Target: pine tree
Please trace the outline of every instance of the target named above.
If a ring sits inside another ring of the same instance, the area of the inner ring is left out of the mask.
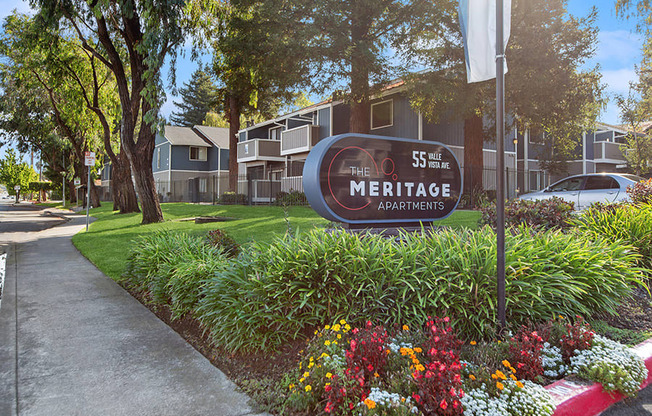
[[[170,118],[171,123],[178,126],[191,127],[195,125],[202,125],[206,118],[207,113],[211,111],[215,111],[218,104],[218,90],[208,74],[200,67],[192,74],[191,79],[180,88],[181,102],[175,102],[175,105],[181,110],[178,112],[173,112]]]

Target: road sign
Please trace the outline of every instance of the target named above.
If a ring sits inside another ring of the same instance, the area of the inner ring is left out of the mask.
[[[85,154],[85,166],[94,166],[95,164],[95,154],[94,152],[86,151]]]
[[[75,186],[79,186],[81,184],[81,180],[79,178],[75,178],[74,180],[74,184]]]

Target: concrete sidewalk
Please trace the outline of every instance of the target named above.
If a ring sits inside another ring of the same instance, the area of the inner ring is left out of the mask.
[[[21,415],[217,415],[230,416],[255,414],[248,404],[248,397],[236,391],[233,383],[190,345],[114,282],[99,271],[78,252],[71,243],[71,236],[85,227],[85,218],[72,214],[68,223],[39,232],[19,233],[10,241],[3,241],[8,252],[5,290],[0,311],[0,416]],[[6,240],[8,233],[0,237]]]

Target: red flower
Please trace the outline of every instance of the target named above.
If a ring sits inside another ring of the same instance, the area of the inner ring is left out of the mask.
[[[413,392],[412,396],[417,403],[421,403],[421,398],[418,394],[414,393]]]
[[[324,410],[326,413],[330,413],[333,409],[334,406],[332,402],[329,401],[324,409]]]
[[[441,408],[445,410],[448,406],[447,402],[444,400],[446,399],[442,399],[442,400],[439,405]]]
[[[354,408],[354,404],[353,403],[349,403],[349,407],[352,411]]]

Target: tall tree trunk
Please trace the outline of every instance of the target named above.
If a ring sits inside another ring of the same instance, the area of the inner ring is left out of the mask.
[[[131,169],[127,158],[124,151],[115,156],[119,163],[112,165],[112,178],[111,182],[112,186],[114,203],[114,210],[118,210],[120,214],[138,212],[140,212],[137,196],[131,176]]]
[[[238,132],[240,129],[240,107],[237,98],[233,95],[229,95],[228,99],[228,110],[227,114],[229,125],[229,191],[237,193],[238,187],[238,166],[237,159],[238,137]]]
[[[155,140],[155,133],[151,132],[151,127],[143,121],[141,124],[137,142],[135,144],[132,139],[123,144],[123,149],[127,149],[127,156],[129,156],[130,162],[135,179],[135,183],[141,205],[143,215],[141,224],[147,224],[165,221],[162,212],[158,199],[152,168],[153,153]]]
[[[473,115],[465,119],[464,124],[464,192],[468,194],[483,190],[483,145],[484,139],[482,117],[477,115]]]

